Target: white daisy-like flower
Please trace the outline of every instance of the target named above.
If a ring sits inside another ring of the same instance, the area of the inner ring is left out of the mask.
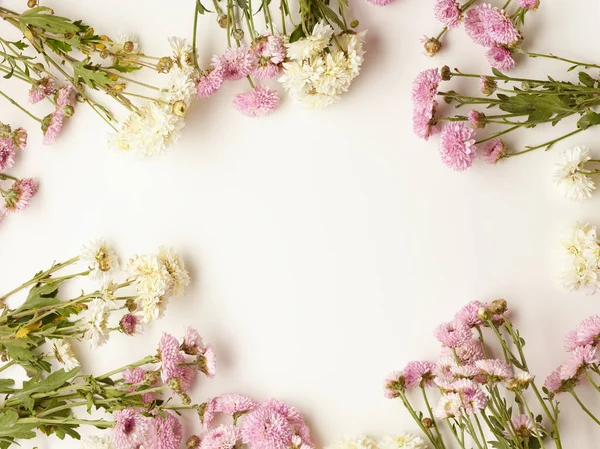
[[[98,239],[85,246],[82,251],[80,258],[87,266],[91,270],[90,275],[93,278],[105,280],[113,270],[119,267],[118,257],[113,249],[109,246],[105,240]]]
[[[96,347],[101,346],[107,342],[110,334],[108,328],[109,308],[106,302],[99,298],[95,298],[91,303],[90,312],[90,318],[85,329],[85,337],[90,339],[92,346]]]
[[[560,278],[561,283],[567,290],[577,290],[581,289],[585,290],[589,293],[594,293],[600,289],[600,245],[597,239],[597,235],[596,228],[588,224],[583,224],[575,223],[568,231],[562,239],[561,244],[563,246],[565,258],[563,271]]]
[[[337,37],[337,41],[341,45],[342,49],[346,54],[347,68],[349,73],[352,78],[358,76],[363,62],[365,52],[363,48],[366,38],[367,30],[359,33],[345,33],[341,34]]]
[[[316,24],[312,32],[309,36],[302,38],[295,42],[286,44],[288,58],[292,60],[305,60],[317,55],[322,52],[330,43],[334,31],[332,27],[323,20]]]
[[[330,106],[334,104],[340,100],[340,95],[328,95],[317,93],[308,93],[300,98],[301,102],[306,108],[311,109],[322,109],[326,107]]]
[[[140,49],[138,37],[135,35],[127,33],[119,33],[111,44],[111,50],[115,53],[140,54]],[[126,48],[126,44],[131,46],[130,50]]]
[[[171,69],[169,73],[169,83],[167,87],[167,91],[168,101],[174,103],[178,101],[183,101],[188,107],[196,94],[196,84],[193,76],[195,72],[186,71],[176,66]]]
[[[170,285],[167,294],[177,297],[182,296],[186,287],[189,286],[191,280],[182,258],[171,248],[160,246],[159,251],[158,258],[162,263],[166,269],[171,279]]]
[[[142,322],[149,323],[157,320],[164,316],[168,302],[168,297],[164,296],[160,297],[143,294],[137,298],[136,303],[138,307],[137,313],[141,318]]]
[[[82,441],[82,449],[115,449],[112,443],[111,437],[107,436],[103,437],[91,436]]]
[[[47,339],[47,342],[51,345],[54,355],[58,362],[64,366],[67,371],[69,371],[81,365],[75,356],[73,350],[68,340],[62,339]]]
[[[571,264],[567,266],[560,278],[561,283],[563,287],[570,291],[581,290],[586,290],[590,295],[600,290],[600,282],[598,274],[598,268],[590,265],[587,260],[579,256],[575,256]]]
[[[586,148],[580,146],[567,150],[560,155],[560,159],[555,166],[554,175],[554,179],[556,184],[563,193],[565,197],[571,200],[582,200],[591,197],[592,191],[596,188],[593,180],[586,174],[580,170],[584,170],[584,164],[591,159],[590,151]]]
[[[370,437],[363,435],[358,435],[360,436],[345,438],[340,440],[326,447],[325,449],[377,449],[377,442]]]
[[[169,37],[168,40],[172,50],[173,58],[178,66],[183,69],[189,68],[193,68],[193,57],[192,59],[193,50],[192,45],[185,39],[177,37]]]
[[[445,393],[440,399],[434,411],[435,416],[441,419],[449,418],[454,417],[459,417],[461,413],[460,409],[462,405],[462,401],[460,395],[457,393]]]
[[[379,442],[378,449],[427,449],[426,443],[419,437],[409,433],[405,433],[401,434],[388,436],[383,439]]]
[[[153,255],[135,255],[129,260],[128,271],[134,280],[139,292],[143,295],[151,297],[160,298],[170,290],[172,281],[169,273],[165,266],[157,256]]]

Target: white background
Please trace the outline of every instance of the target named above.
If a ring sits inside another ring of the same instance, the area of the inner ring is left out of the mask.
[[[438,349],[431,330],[468,301],[508,298],[525,339],[532,366],[540,381],[566,357],[561,348],[563,335],[583,319],[598,311],[598,298],[564,292],[556,282],[560,231],[577,219],[600,225],[600,194],[583,203],[567,203],[552,186],[551,170],[559,151],[576,144],[587,144],[600,156],[599,131],[588,131],[546,153],[533,153],[492,167],[479,162],[466,173],[454,173],[439,162],[436,137],[427,143],[412,136],[410,86],[419,70],[447,63],[470,72],[486,70],[482,49],[468,41],[462,30],[452,33],[445,52],[433,61],[422,55],[419,37],[439,30],[431,11],[432,0],[402,0],[382,9],[358,0],[352,8],[369,35],[364,70],[340,103],[323,111],[309,112],[285,99],[276,114],[263,119],[244,118],[230,107],[233,93],[248,89],[244,84],[229,85],[213,99],[196,102],[181,140],[162,157],[142,161],[106,148],[106,125],[82,105],[54,147],[44,147],[32,121],[5,103],[0,103],[0,121],[30,128],[30,145],[13,172],[38,178],[42,187],[30,210],[2,222],[0,233],[0,290],[6,291],[56,260],[71,258],[87,240],[101,236],[112,242],[124,258],[136,252],[150,252],[163,243],[177,248],[188,262],[194,282],[185,297],[173,302],[164,320],[148,327],[143,338],[117,337],[93,354],[84,344],[77,348],[87,371],[99,373],[152,352],[163,329],[181,336],[184,325],[194,325],[216,349],[220,364],[217,379],[198,383],[193,399],[200,402],[213,395],[233,391],[247,393],[259,399],[278,397],[303,409],[321,446],[343,436],[364,432],[377,436],[416,428],[399,402],[383,399],[380,385],[385,374],[413,359],[436,359]],[[131,32],[140,36],[142,47],[149,54],[167,54],[167,35],[190,37],[193,2],[148,0],[46,0],[60,14],[83,19],[102,33]],[[525,48],[599,62],[600,58],[598,0],[546,1],[525,27]],[[563,417],[566,448],[592,448],[600,435],[574,407]],[[224,49],[224,34],[209,20],[202,22],[199,44],[201,63],[208,64],[212,52]],[[554,129],[545,128],[512,136],[506,141],[515,148],[548,140],[575,125],[570,121]],[[523,61],[515,74],[562,76],[567,66],[550,61]],[[79,447],[50,438],[35,443],[42,449]],[[21,9],[26,1],[10,0],[4,4]],[[591,407],[600,412],[600,402],[590,396]]]

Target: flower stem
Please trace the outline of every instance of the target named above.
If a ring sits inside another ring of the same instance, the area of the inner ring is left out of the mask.
[[[585,413],[587,413],[590,417],[596,424],[600,425],[600,420],[597,419],[594,415],[583,403],[573,389],[572,388],[569,392],[575,399]]]
[[[40,123],[42,123],[42,119],[41,119],[37,117],[5,93],[4,92],[0,90],[0,95],[2,96],[10,102],[15,106],[25,113],[30,117]]]

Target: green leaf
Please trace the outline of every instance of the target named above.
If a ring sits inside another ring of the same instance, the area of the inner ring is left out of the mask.
[[[289,40],[290,44],[291,43],[295,42],[304,37],[305,37],[305,34],[303,29],[301,25],[298,25],[295,30],[291,33]]]
[[[31,289],[25,302],[16,310],[19,311],[29,310],[58,304],[60,301],[56,298],[60,285],[64,280],[57,280],[49,279],[43,284],[35,286]]]
[[[13,360],[20,361],[25,361],[30,360],[34,357],[30,349],[25,345],[23,345],[24,341],[13,340],[10,342],[6,342],[2,344],[8,353],[9,357]]]
[[[12,45],[21,51],[29,47],[30,46],[22,41],[14,41],[16,42],[11,42]]]
[[[505,78],[505,75],[497,69],[496,68],[492,68],[492,73],[496,76],[501,78]]]
[[[79,27],[71,22],[68,18],[43,13],[31,12],[34,10],[29,10],[19,16],[14,16],[15,20],[18,20],[21,25],[33,26],[54,34],[58,34],[75,33],[80,31]]]
[[[236,0],[237,3],[240,8],[245,10],[248,9],[248,5],[247,0]]]
[[[585,130],[593,126],[600,124],[600,114],[592,111],[588,111],[577,121],[577,127],[580,129]]]
[[[76,376],[80,369],[79,367],[67,372],[63,368],[51,374],[45,379],[41,381],[34,379],[24,382],[21,390],[13,396],[19,398],[36,393],[42,393],[54,390],[62,386],[70,379]]]
[[[107,68],[115,70],[121,73],[130,73],[141,69],[141,66],[131,65],[121,65],[118,60],[116,60],[114,65],[113,66]]]
[[[19,414],[15,411],[11,409],[0,414],[0,429],[11,426],[15,423],[16,423],[19,418]]]
[[[62,53],[67,53],[71,51],[72,51],[72,47],[68,43],[58,40],[47,38],[46,43],[51,50],[55,53],[59,54]]]
[[[596,80],[593,79],[588,73],[584,72],[579,72],[578,77],[580,82],[586,86],[589,87],[593,88],[595,86]]]
[[[335,23],[342,29],[346,29],[345,25],[335,12],[328,6],[322,3],[320,3],[320,8],[325,16]]]
[[[103,86],[109,85],[113,83],[113,82],[108,74],[102,71],[94,69],[89,68],[84,62],[73,62],[72,65],[74,70],[74,74],[75,78],[79,81],[80,80],[84,83],[90,88],[95,89],[98,85]]]

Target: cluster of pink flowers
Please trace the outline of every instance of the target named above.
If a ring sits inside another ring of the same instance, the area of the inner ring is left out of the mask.
[[[571,353],[570,357],[566,362],[562,364],[548,376],[544,384],[550,393],[554,394],[571,391],[583,380],[590,371],[599,372],[599,360],[596,353],[598,344],[600,343],[600,316],[592,316],[581,323],[575,330],[568,333],[565,338],[564,345],[565,350]]]
[[[269,33],[265,33],[254,40],[250,47],[243,46],[235,48],[228,48],[223,54],[212,56],[212,66],[199,80],[197,84],[197,98],[206,98],[215,94],[221,87],[224,81],[236,81],[248,77],[264,80],[274,78],[281,72],[286,55],[286,50],[282,37]],[[243,114],[252,117],[259,117],[267,115],[276,109],[279,103],[279,96],[276,91],[260,85],[256,86],[252,82],[252,91],[236,95],[234,102],[234,107]]]
[[[205,431],[197,437],[199,449],[233,449],[243,444],[250,449],[314,449],[314,444],[311,437],[311,432],[299,410],[273,398],[260,403],[246,396],[235,394],[226,394],[211,399],[205,404],[202,414],[202,419]],[[212,425],[217,414],[222,414],[233,418],[233,424]]]
[[[37,183],[31,178],[26,178],[20,179],[10,175],[6,171],[14,165],[16,154],[18,150],[24,150],[27,145],[27,132],[22,128],[13,129],[8,125],[0,123],[0,186],[5,183],[9,184],[0,191],[2,199],[0,203],[0,221],[13,213],[21,211],[27,208],[33,196],[37,193],[38,187]]]
[[[32,86],[29,92],[29,101],[33,104],[37,103],[48,97],[55,106],[55,110],[43,118],[42,123],[42,129],[44,136],[44,144],[49,145],[53,144],[56,140],[64,125],[65,119],[74,115],[78,92],[73,85],[66,85],[57,89],[56,80],[51,77],[44,77],[37,82],[37,84]]]
[[[114,414],[115,424],[113,428],[112,439],[114,445],[116,449],[129,449],[142,447],[152,449],[178,449],[183,439],[183,429],[182,425],[175,415],[167,411],[145,413],[141,410],[130,408],[118,411]]]
[[[498,138],[486,140],[478,149],[474,138],[476,129],[485,128],[487,119],[485,114],[472,109],[469,113],[466,121],[455,121],[444,126],[441,132],[439,148],[441,159],[447,166],[457,171],[463,171],[471,167],[479,151],[486,163],[494,164],[507,154],[507,149],[503,141]],[[444,119],[436,116],[438,105],[437,98],[440,84],[444,78],[439,69],[429,69],[420,73],[413,82],[412,92],[413,110],[413,129],[416,135],[425,140],[440,131],[438,124]],[[484,95],[491,95],[496,88],[496,82],[487,77],[482,77],[480,81],[481,90]]]

